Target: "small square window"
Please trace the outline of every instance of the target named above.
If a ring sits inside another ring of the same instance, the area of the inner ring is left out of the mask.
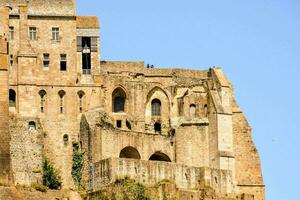
[[[59,28],[57,27],[53,27],[52,30],[52,40],[57,41],[59,41]]]
[[[67,55],[65,54],[61,54],[60,57],[60,71],[66,71],[67,69]]]
[[[43,67],[45,68],[49,68],[50,60],[50,55],[48,53],[44,53],[43,56]]]
[[[37,31],[36,27],[29,27],[29,36],[30,40],[37,40]]]
[[[121,120],[117,120],[116,123],[117,128],[122,128],[122,121]]]

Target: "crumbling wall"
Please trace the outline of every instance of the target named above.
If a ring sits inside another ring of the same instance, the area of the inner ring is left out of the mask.
[[[237,184],[239,188],[240,193],[253,194],[256,200],[265,200],[265,187],[263,181],[261,170],[261,165],[259,156],[256,148],[253,142],[252,137],[252,131],[245,117],[234,101],[233,125],[234,143],[234,150],[236,162],[236,178]]]
[[[42,173],[43,151],[43,143],[44,133],[40,123],[36,118],[18,118],[14,116],[11,116],[10,121],[10,131],[11,137],[10,148],[12,163],[12,170],[15,184],[25,185],[29,185],[29,186],[33,183],[42,183]],[[35,123],[35,127],[31,124],[29,124],[33,122]]]
[[[91,171],[92,174],[90,184],[91,182],[90,188],[92,191],[96,191],[109,184],[114,183],[114,181],[128,177],[149,186],[153,186],[163,180],[167,180],[175,184],[179,188],[189,189],[205,187],[212,188],[217,192],[224,194],[229,194],[233,193],[233,188],[232,175],[230,171],[206,168],[199,168],[173,163],[153,161],[146,161],[133,159],[115,158],[111,158],[93,164]]]

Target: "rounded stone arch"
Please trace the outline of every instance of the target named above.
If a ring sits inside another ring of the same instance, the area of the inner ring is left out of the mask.
[[[127,110],[128,95],[126,90],[123,86],[119,85],[113,89],[111,96],[112,94],[112,112],[118,113],[119,112],[126,112]]]
[[[120,151],[119,158],[123,158],[136,159],[141,159],[141,157],[139,151],[135,148],[131,146],[128,146],[124,148]]]
[[[156,152],[149,157],[149,160],[152,161],[160,161],[167,162],[171,162],[171,161],[170,157],[166,154],[165,154],[160,151],[158,151]]]

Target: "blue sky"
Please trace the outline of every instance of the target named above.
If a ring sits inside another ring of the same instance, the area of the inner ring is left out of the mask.
[[[144,61],[157,67],[183,67],[197,69],[206,69],[213,66],[221,66],[234,86],[236,98],[253,129],[253,137],[261,156],[264,178],[266,186],[268,200],[296,200],[299,195],[300,165],[300,132],[300,111],[299,107],[300,99],[300,86],[299,82],[300,66],[300,1],[294,0],[253,0],[249,1],[235,0],[211,0],[207,1],[199,0],[153,0],[149,1],[133,0],[112,0],[108,1],[98,0],[77,0],[78,15],[95,15],[100,18],[101,30],[101,60],[109,60]]]

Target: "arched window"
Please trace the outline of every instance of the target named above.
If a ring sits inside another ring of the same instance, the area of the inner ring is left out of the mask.
[[[154,129],[156,133],[161,133],[161,124],[158,122],[157,121],[154,125]]]
[[[190,107],[190,116],[191,118],[195,118],[196,114],[196,105],[195,104],[191,104]]]
[[[64,97],[66,93],[64,92],[66,91],[60,90],[58,93],[58,94],[60,98],[60,113],[62,114],[64,111]]]
[[[41,99],[40,100],[40,109],[41,113],[44,113],[45,102],[46,94],[47,94],[45,90],[40,90],[39,93]]]
[[[123,148],[120,153],[119,157],[122,158],[140,159],[141,159],[140,155],[137,149],[133,147],[129,146],[124,148]]]
[[[9,89],[9,107],[16,107],[16,93],[13,89]]]
[[[161,116],[161,101],[158,99],[153,99],[151,103],[151,106],[152,116]]]
[[[85,94],[83,91],[80,91],[76,94],[78,94],[79,100],[79,110],[81,114],[83,111],[83,98]]]
[[[148,159],[154,161],[158,161],[171,162],[171,159],[165,154],[160,152],[156,152]]]
[[[123,89],[119,88],[116,88],[113,93],[112,95],[113,103],[113,112],[117,113],[120,112],[125,112],[125,108],[126,94]]]

